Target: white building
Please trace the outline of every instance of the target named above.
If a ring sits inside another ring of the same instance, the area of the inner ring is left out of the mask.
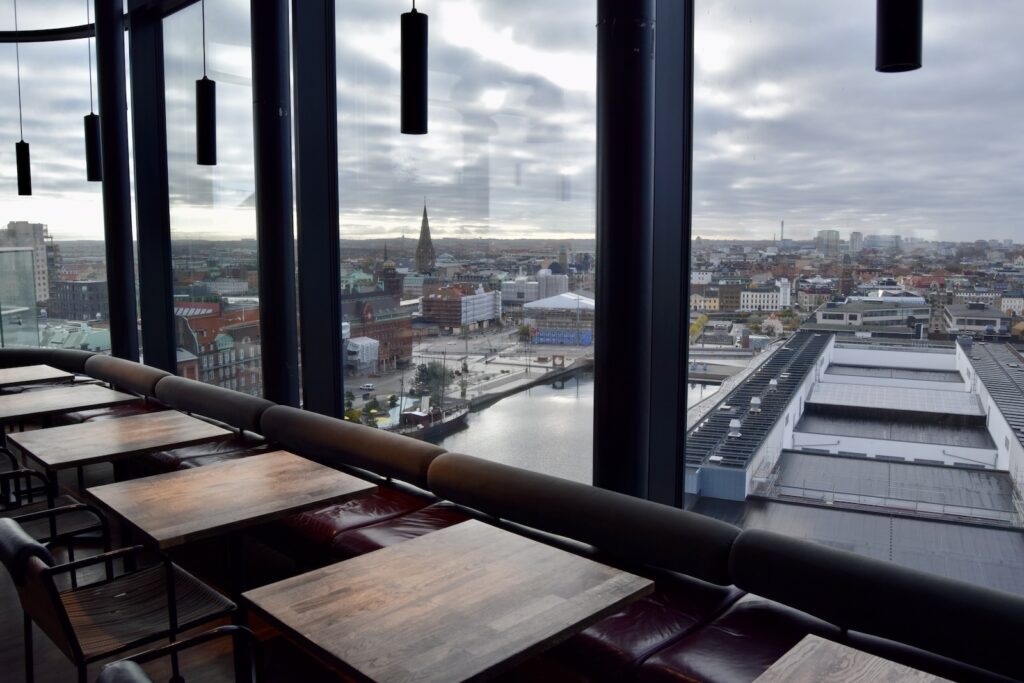
[[[1005,314],[1013,316],[1019,316],[1024,315],[1024,292],[1007,292],[1002,295],[1000,308]]]
[[[740,292],[740,311],[748,312],[765,311],[777,311],[790,308],[792,303],[792,296],[789,279],[785,278],[779,278],[774,285],[748,288]]]
[[[827,325],[839,325],[852,327],[875,326],[908,326],[911,320],[927,324],[931,316],[931,307],[923,302],[913,302],[889,301],[890,297],[876,298],[857,298],[851,297],[840,303],[829,302],[823,305],[816,311],[816,323]]]
[[[712,280],[713,271],[705,270],[691,270],[691,284],[710,284]]]
[[[368,337],[356,337],[348,340],[345,346],[346,352],[346,368],[359,373],[376,371],[379,354],[379,341]]]
[[[49,235],[46,225],[21,221],[10,221],[5,230],[0,230],[0,246],[19,247],[27,247],[33,249],[33,266],[37,300],[41,301],[51,299],[51,275],[56,276],[54,259],[58,253]],[[50,263],[48,264],[48,249]]]
[[[502,310],[501,292],[497,291],[485,292],[480,287],[475,294],[464,296],[460,299],[461,307],[461,325],[470,325],[487,321],[500,319]]]
[[[524,277],[520,277],[513,281],[506,281],[501,284],[501,300],[507,305],[519,305],[558,295],[562,293],[568,292],[569,286],[568,276],[563,274],[554,274],[548,269],[543,269],[538,272],[536,281],[531,281]]]

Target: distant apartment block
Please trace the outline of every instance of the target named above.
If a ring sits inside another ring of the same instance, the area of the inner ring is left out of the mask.
[[[1024,292],[1004,292],[1001,298],[1001,303],[1000,308],[1006,314],[1012,316],[1020,316],[1024,315]]]
[[[82,280],[80,281],[60,281],[53,283],[53,295],[49,305],[48,314],[50,318],[81,321],[90,320],[107,320],[109,316],[108,293],[106,280]]]
[[[816,313],[816,322],[820,325],[836,325],[857,327],[904,326],[920,323],[927,324],[931,315],[931,307],[926,304],[909,302],[890,301],[881,298],[877,299],[847,300],[843,302],[829,302],[819,307]]]
[[[993,308],[980,302],[965,304],[955,304],[946,306],[943,316],[944,330],[951,335],[967,335],[976,336],[999,335],[1008,335],[1010,330],[1011,318],[999,309]]]
[[[717,290],[707,289],[703,294],[694,292],[690,297],[690,307],[692,310],[701,311],[715,312],[719,311],[719,298]]]
[[[766,311],[771,312],[787,309],[791,307],[791,292],[789,279],[779,278],[775,284],[757,287],[748,287],[740,292],[739,310],[746,312]]]
[[[436,323],[443,329],[458,331],[465,327],[472,329],[479,327],[485,327],[492,321],[500,320],[502,312],[501,291],[485,292],[481,286],[475,290],[467,286],[453,285],[438,290],[422,298],[422,315],[424,319]]]
[[[53,298],[52,284],[57,281],[57,275],[61,268],[60,248],[49,234],[47,225],[22,221],[11,221],[5,229],[0,229],[0,247],[27,247],[33,249],[33,266],[37,301],[43,302]]]
[[[840,247],[840,234],[838,230],[827,229],[825,230],[818,230],[816,238],[816,247],[818,252],[827,257],[838,255]]]

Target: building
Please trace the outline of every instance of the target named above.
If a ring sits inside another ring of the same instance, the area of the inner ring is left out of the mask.
[[[501,297],[503,306],[521,306],[526,303],[568,292],[569,288],[568,276],[563,274],[554,274],[548,269],[543,269],[538,272],[535,280],[531,281],[524,277],[511,281],[501,282]]]
[[[741,295],[746,285],[737,283],[726,283],[720,282],[718,287],[719,293],[719,310],[728,312],[740,310],[741,306]]]
[[[791,305],[791,286],[789,280],[785,278],[780,278],[772,285],[756,287],[748,287],[740,292],[739,310],[744,312],[775,311],[789,309]]]
[[[849,248],[850,254],[859,254],[864,249],[864,237],[862,233],[857,231],[850,232]]]
[[[426,204],[424,203],[419,239],[417,244],[416,253],[416,268],[418,273],[424,274],[428,274],[434,271],[436,264],[436,256],[430,233]]]
[[[897,252],[902,250],[902,239],[901,235],[885,234],[883,235],[869,235],[864,238],[864,247],[870,249],[875,249],[887,252]]]
[[[690,296],[690,310],[712,312],[717,312],[719,309],[719,299],[717,290],[709,289],[703,294],[694,292]]]
[[[816,321],[819,325],[836,325],[858,327],[881,327],[892,326],[913,327],[919,324],[927,324],[931,315],[931,307],[922,302],[889,301],[885,298],[872,297],[864,298],[849,297],[844,302],[827,302],[815,311]]]
[[[345,366],[347,374],[369,374],[378,372],[378,360],[380,356],[380,345],[378,341],[368,337],[358,336],[348,339],[346,346]]]
[[[34,268],[34,250],[27,247],[0,247],[0,348],[23,346],[39,346],[39,334],[36,286],[37,281]]]
[[[500,321],[502,313],[501,291],[486,292],[482,287],[473,288],[465,285],[452,285],[423,296],[421,304],[423,319],[438,324],[440,328],[459,334],[464,326],[471,330],[489,326],[493,322]]]
[[[530,341],[535,344],[574,345],[586,346],[593,343],[593,333],[595,309],[595,300],[569,292],[525,304],[523,308],[524,321],[530,328]]]
[[[107,320],[109,316],[107,285],[106,280],[84,280],[80,281],[59,281],[54,283],[53,291],[54,295],[49,303],[48,314],[50,318],[56,318],[68,320]]]
[[[55,244],[46,225],[24,221],[11,221],[5,229],[0,230],[0,247],[28,247],[33,249],[33,264],[36,294],[39,302],[44,302],[53,297],[52,283],[56,282],[62,263],[59,245]]]
[[[1015,291],[1011,292],[1002,293],[1000,307],[1005,314],[1012,316],[1024,316],[1024,292]]]
[[[376,292],[344,294],[342,298],[342,321],[349,326],[351,338],[362,337],[375,340],[377,355],[374,361],[377,370],[391,370],[405,366],[411,361],[413,346],[412,316],[410,310],[403,306],[400,298],[381,291]]]
[[[835,295],[834,290],[829,287],[808,285],[800,287],[797,292],[797,305],[804,311],[811,311],[832,300]]]
[[[954,288],[952,291],[952,304],[984,303],[987,306],[993,308],[1001,308],[1002,293],[992,289],[981,287],[973,287],[969,288]]]
[[[946,306],[943,315],[944,331],[952,336],[965,334],[975,336],[1009,335],[1012,318],[1000,310],[989,306],[981,302],[976,302],[965,304],[954,304]]]
[[[838,230],[825,229],[817,231],[816,244],[816,250],[826,257],[833,257],[839,255],[840,245],[840,234]]]

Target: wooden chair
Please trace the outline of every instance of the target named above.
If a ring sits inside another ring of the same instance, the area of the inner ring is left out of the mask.
[[[30,683],[34,680],[32,628],[33,621],[78,669],[78,682],[85,683],[89,664],[164,638],[174,642],[177,633],[230,614],[236,607],[233,603],[164,557],[157,563],[132,572],[115,575],[114,560],[133,559],[146,550],[140,546],[125,548],[58,565],[47,546],[32,537],[14,519],[0,519],[0,558],[14,581],[24,613],[26,681]],[[75,576],[79,570],[100,565],[105,567],[103,579],[61,591],[55,579],[64,575]],[[176,653],[171,653],[174,680],[181,680]]]
[[[221,638],[229,637],[233,639],[236,656],[243,648],[249,656],[243,669],[245,673],[240,676],[236,666],[236,683],[256,682],[255,672],[259,669],[259,642],[254,633],[246,627],[235,625],[228,625],[216,628],[186,639],[132,656],[126,659],[111,663],[104,667],[95,683],[153,683],[152,679],[148,676],[139,664],[151,661],[176,654],[183,650]]]

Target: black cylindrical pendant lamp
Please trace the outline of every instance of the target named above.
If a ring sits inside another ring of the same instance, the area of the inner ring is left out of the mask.
[[[84,127],[86,162],[87,180],[91,182],[102,181],[102,162],[100,138],[100,123],[99,116],[93,113],[84,116]]]
[[[216,106],[216,83],[205,76],[196,81],[196,152],[198,165],[217,165]]]
[[[32,188],[30,168],[30,157],[29,144],[23,140],[16,143],[16,157],[18,192],[19,195],[28,196],[32,195]]]
[[[427,134],[427,42],[428,18],[426,14],[417,11],[414,3],[413,10],[401,15],[401,133],[406,134]]]
[[[923,11],[923,0],[877,0],[876,31],[876,71],[887,73],[915,70],[921,68]]]

